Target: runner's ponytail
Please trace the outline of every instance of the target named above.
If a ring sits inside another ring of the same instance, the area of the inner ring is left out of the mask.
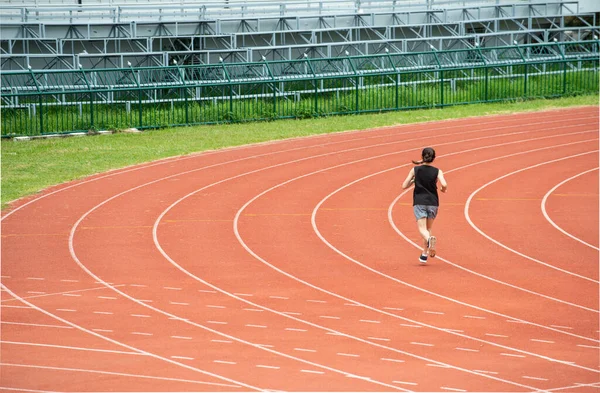
[[[435,151],[433,148],[429,147],[423,149],[422,154],[422,160],[418,161],[416,161],[412,160],[412,163],[416,165],[420,165],[424,163],[429,163],[433,162],[436,156]]]

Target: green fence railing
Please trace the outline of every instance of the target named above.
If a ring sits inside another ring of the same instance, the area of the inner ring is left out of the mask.
[[[131,128],[140,129],[183,125],[237,122],[399,110],[520,99],[599,93],[599,40],[587,40],[567,43],[550,43],[490,48],[481,48],[413,53],[383,53],[378,55],[320,59],[305,58],[292,61],[265,61],[253,63],[224,63],[205,65],[175,65],[167,67],[61,70],[34,70],[3,72],[0,87],[1,136],[27,136]]]

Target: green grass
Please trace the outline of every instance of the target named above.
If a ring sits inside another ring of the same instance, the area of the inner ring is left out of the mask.
[[[39,192],[47,187],[108,170],[167,157],[279,139],[353,130],[359,130],[384,126],[476,116],[511,113],[588,105],[599,105],[598,94],[547,100],[537,100],[447,107],[443,109],[433,109],[318,118],[301,120],[282,120],[267,122],[184,127],[147,131],[138,134],[124,133],[79,137],[40,139],[27,141],[1,140],[1,197],[2,209],[8,208],[10,201]]]

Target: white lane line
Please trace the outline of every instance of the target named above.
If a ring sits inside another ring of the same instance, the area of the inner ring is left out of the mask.
[[[79,281],[80,280],[68,279],[62,279],[59,281],[63,282],[78,283]]]
[[[301,313],[295,312],[280,312],[283,314],[287,315],[298,316],[302,315]]]
[[[453,368],[455,367],[444,364],[433,364],[429,363],[431,364],[427,364],[425,365],[431,367],[446,368]]]
[[[71,327],[117,345],[139,352],[174,365],[235,384],[235,387],[241,386],[248,389],[261,390],[257,387],[216,374],[169,359],[153,353],[142,350],[97,333],[92,330],[86,329],[37,306],[17,295],[3,284],[0,283],[1,286],[12,296],[20,301],[33,307],[40,312]],[[98,279],[86,266],[82,264],[75,253],[73,243],[73,237],[78,225],[94,210],[101,205],[97,205],[78,220],[72,228],[70,233],[69,242],[69,251],[74,262],[91,277]],[[138,300],[133,298],[113,285],[109,289],[139,304],[154,310],[168,316],[173,315],[144,304]],[[108,284],[104,283],[103,289],[107,288]],[[101,204],[107,203],[107,200]],[[5,215],[2,220],[6,218]],[[202,327],[208,330],[208,328]]]
[[[188,272],[179,265],[168,256],[160,246],[157,240],[157,226],[163,216],[173,207],[184,199],[196,193],[213,185],[220,184],[231,179],[235,179],[247,174],[256,172],[258,171],[253,171],[245,174],[241,174],[215,183],[211,185],[207,186],[193,192],[181,198],[170,206],[168,209],[166,209],[156,221],[153,230],[153,235],[155,243],[157,247],[160,251],[173,265],[177,267],[185,273],[193,277],[199,281],[206,283],[202,280]],[[234,230],[238,239],[242,244],[251,254],[264,263],[269,264],[259,257],[249,249],[247,247],[243,241],[239,236],[239,232],[237,229],[237,222],[245,207],[249,205],[251,201],[247,202],[243,208],[239,210],[234,221]],[[230,296],[232,295],[224,291],[220,291]],[[267,169],[268,168],[264,168],[260,171]],[[255,200],[258,196],[252,199]],[[393,153],[397,155],[397,152]]]
[[[342,353],[338,353],[336,354],[340,356],[353,357],[360,357],[360,355],[354,354]]]
[[[465,318],[478,319],[482,319],[482,320],[486,319],[486,317],[478,316],[466,315],[462,316]]]
[[[228,340],[212,339],[211,342],[223,343],[227,343],[228,344],[233,343],[233,341]]]
[[[96,297],[100,299],[113,300],[117,300],[117,297],[107,296],[98,296]]]
[[[45,280],[45,278],[33,277],[28,277],[25,279],[30,280]]]
[[[249,308],[245,308],[242,310],[246,311],[255,312],[263,312],[265,311],[261,309]]]
[[[550,326],[555,328],[564,329],[573,330],[573,328],[571,327],[556,325],[550,325]]]
[[[327,301],[319,300],[306,300],[307,302],[320,303],[327,303]]]
[[[137,299],[139,302],[146,303],[152,303],[153,301],[153,300]]]
[[[27,291],[28,294],[37,295],[42,295],[46,294],[46,292],[40,291]]]
[[[475,372],[487,374],[492,374],[496,375],[499,373],[497,372],[490,371],[484,370],[472,370]]]
[[[35,298],[48,297],[58,295],[62,295],[66,293],[76,293],[92,291],[100,290],[104,290],[107,288],[104,286],[98,287],[76,290],[54,293],[47,293],[39,292],[42,294],[23,297],[12,296],[14,297],[10,299],[3,299],[1,303],[15,301],[18,299],[28,299]],[[114,285],[113,288],[121,287],[125,284]]]
[[[543,343],[547,343],[552,344],[556,342],[554,341],[547,340],[535,339],[530,339],[530,341],[538,342]]]
[[[187,306],[189,305],[189,303],[183,302],[175,302],[171,301],[170,304],[174,305],[178,305]]]
[[[377,324],[381,323],[380,321],[372,320],[361,320],[363,319],[359,320],[360,322],[369,323]]]
[[[97,332],[112,333],[113,331],[114,330],[104,329],[91,329],[92,331]]]
[[[535,377],[527,376],[523,376],[522,378],[534,380],[543,381],[547,381],[549,380],[545,378]]]
[[[579,344],[576,346],[584,348],[599,349],[600,349],[600,347],[596,346],[592,346]]]
[[[516,357],[520,358],[524,358],[527,356],[517,354],[501,353],[499,354],[503,356]]]
[[[505,321],[509,323],[522,324],[523,324],[527,323],[521,320],[508,319],[508,320]]]
[[[262,365],[258,364],[260,365],[256,365],[256,367],[260,368],[273,369],[280,369],[280,367],[276,366]]]
[[[341,319],[340,317],[332,316],[320,316],[320,318],[329,319],[333,319],[337,320]]]
[[[249,324],[244,325],[248,327],[261,328],[267,328],[268,326],[263,325]]]
[[[456,350],[472,352],[479,352],[479,350],[466,348],[458,347],[454,349],[456,349]]]
[[[547,212],[546,207],[547,200],[550,195],[559,187],[564,184],[578,177],[594,171],[596,171],[600,168],[597,167],[592,169],[585,171],[566,179],[559,183],[547,192],[542,199],[541,204],[541,209],[543,214],[546,219],[551,225],[562,233],[571,238],[587,246],[596,250],[600,251],[598,247],[588,243],[581,239],[569,233],[555,223],[550,217]]]
[[[32,346],[54,348],[72,350],[84,351],[95,352],[110,353],[131,355],[142,356],[146,356],[145,354],[134,352],[121,351],[100,349],[79,347],[67,346],[49,344],[35,343],[20,342],[6,341],[0,341],[1,344],[16,345]]]
[[[174,287],[163,287],[163,289],[170,290],[175,290],[179,291],[183,289],[182,288]]]
[[[131,332],[131,334],[136,335],[148,336],[152,336],[153,335],[152,333],[140,332]]]
[[[406,385],[417,386],[418,384],[413,382],[399,381],[395,380],[391,382],[393,383]]]
[[[217,305],[206,305],[206,307],[211,308],[225,309],[226,308],[225,306]]]
[[[144,318],[149,318],[150,316],[151,315],[139,314],[129,314],[133,317]]]
[[[228,322],[218,321],[214,321],[210,320],[212,321],[206,321],[206,323],[213,324],[219,324],[224,325],[228,324]]]
[[[435,345],[433,344],[417,342],[410,342],[410,344],[424,346],[432,347]]]
[[[413,328],[421,328],[424,327],[420,325],[408,324],[400,324],[400,326],[408,327]]]
[[[254,344],[260,347],[270,348],[274,348],[274,345],[264,344]]]
[[[24,309],[32,309],[33,311],[33,308],[26,306],[10,305],[6,305],[2,304],[0,307],[7,308]]]
[[[213,360],[214,363],[226,364],[233,365],[238,364],[235,362],[219,360]]]
[[[384,341],[388,342],[391,341],[391,340],[387,338],[371,337],[366,337],[369,339],[379,341]]]
[[[445,313],[444,312],[430,311],[425,311],[427,310],[423,311],[425,313],[439,315],[445,315]]]
[[[295,351],[310,352],[317,352],[316,350],[312,349],[298,348],[294,348]]]
[[[70,368],[55,367],[19,364],[0,363],[0,366],[7,367],[15,367],[30,368],[51,370],[60,371],[79,372],[96,374],[120,376],[149,379],[177,382],[183,382],[195,384],[207,385],[234,388],[239,388],[239,385],[225,384],[192,380],[181,379],[165,377],[150,376],[137,374],[132,374],[115,372],[94,370]]]
[[[486,336],[496,337],[503,338],[508,338],[509,336],[497,334],[485,333]]]
[[[77,312],[77,310],[73,309],[65,309],[59,308],[61,309],[56,309],[56,311],[71,312]]]
[[[286,328],[284,329],[290,331],[307,332],[307,330],[306,329],[294,328]]]
[[[63,293],[62,296],[73,297],[79,297],[83,296],[81,294],[77,294]]]
[[[191,357],[177,356],[171,356],[171,358],[176,359],[189,360],[193,360],[195,359]]]
[[[569,271],[529,256],[511,248],[483,232],[471,219],[469,212],[470,205],[472,200],[476,194],[488,186],[515,174],[546,165],[562,161],[568,160],[599,152],[596,150],[550,160],[526,167],[514,171],[500,176],[493,180],[486,183],[470,194],[466,202],[464,209],[464,215],[470,226],[487,239],[497,245],[521,257],[550,268],[575,277],[598,284],[599,282],[592,278]],[[539,296],[590,311],[598,313],[600,311],[572,303],[540,294]],[[533,293],[533,291],[527,291]]]
[[[289,297],[277,296],[270,296],[268,297],[274,299],[289,300]]]
[[[405,310],[403,308],[387,307],[383,307],[384,310],[400,311],[401,311]]]
[[[449,391],[458,392],[466,392],[467,390],[455,388],[447,387],[440,387],[440,389]]]
[[[130,286],[135,287],[147,287],[147,285],[139,284],[129,284]]]
[[[210,290],[197,290],[200,292],[207,293],[211,293],[216,294],[217,292],[218,291]]]
[[[171,336],[171,338],[178,339],[188,340],[192,340],[193,339],[192,337],[184,336]]]
[[[324,372],[323,371],[307,370],[303,369],[301,370],[300,371],[300,372],[307,373],[320,374],[324,374]]]
[[[250,294],[238,293],[234,293],[234,295],[242,297],[251,297],[254,295]]]
[[[453,329],[445,328],[446,329],[441,329],[447,332],[461,333],[465,333],[463,332],[465,331],[457,329]]]
[[[112,312],[96,311],[92,312],[95,314],[111,315],[114,315],[114,313]]]

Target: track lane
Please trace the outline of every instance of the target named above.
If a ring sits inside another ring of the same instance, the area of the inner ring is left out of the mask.
[[[128,289],[135,291],[139,290],[141,291],[140,287],[133,287],[127,286]],[[92,229],[92,228],[88,229],[84,229],[86,230],[90,230],[90,233],[94,230],[98,232],[102,231],[101,230],[97,228]],[[106,191],[103,187],[99,187],[98,191],[102,192]],[[113,229],[120,230],[117,228],[107,228],[104,230],[109,230]],[[178,173],[177,171],[174,171],[170,173],[174,175]],[[149,287],[148,290],[155,290],[156,288]],[[136,229],[141,231],[139,232],[143,232],[146,229],[138,229],[140,228]],[[106,195],[111,195],[109,194],[111,193],[107,192],[103,194]],[[143,226],[147,223],[143,222],[141,226]],[[146,277],[145,276],[144,280],[135,280],[138,281],[144,281]],[[191,165],[190,169],[194,169],[193,165],[192,167]],[[94,192],[89,195],[94,196]],[[130,284],[133,285],[140,285],[138,284]],[[110,215],[106,216],[110,218]],[[41,241],[40,244],[44,244]],[[244,149],[239,149],[242,150],[246,150]],[[38,296],[36,295],[31,295],[34,296]],[[342,355],[337,355],[340,356],[344,356]],[[5,281],[3,278],[3,282]],[[278,299],[276,300],[280,300],[282,299]],[[181,190],[178,191],[181,192]],[[136,183],[139,184],[141,183]],[[73,187],[76,188],[78,187]],[[64,191],[67,192],[69,191]],[[19,285],[21,284],[16,284]],[[41,288],[44,289],[46,288]]]

